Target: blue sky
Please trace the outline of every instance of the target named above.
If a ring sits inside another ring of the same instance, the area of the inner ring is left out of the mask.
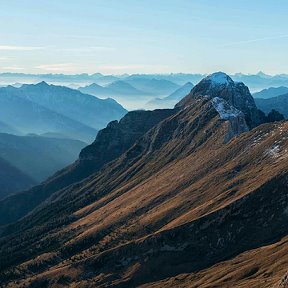
[[[99,72],[112,74],[125,73],[163,73],[178,72],[207,73],[220,70],[230,73],[240,72],[247,73],[255,73],[261,70],[269,74],[288,73],[288,0],[282,0],[155,0],[45,0],[0,0],[0,71],[44,73],[90,73]]]

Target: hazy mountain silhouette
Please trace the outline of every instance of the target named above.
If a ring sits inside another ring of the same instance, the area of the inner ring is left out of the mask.
[[[96,96],[96,97],[111,96],[111,91],[105,87],[103,87],[95,83],[92,83],[92,84],[82,87],[80,87],[77,89],[83,93],[84,93]]]
[[[146,106],[148,108],[154,109],[157,108],[173,108],[177,102],[178,102],[183,98],[190,93],[191,89],[195,86],[192,83],[188,82],[182,86],[168,96],[163,98],[156,98],[148,102]]]
[[[21,132],[20,132],[15,128],[1,121],[0,122],[0,133],[5,133],[17,135],[21,135]]]
[[[266,113],[269,113],[272,109],[276,110],[284,115],[287,120],[288,117],[288,93],[286,94],[275,97],[265,99],[257,98],[256,97],[255,101],[258,107]]]
[[[96,96],[101,97],[107,96],[112,97],[116,95],[120,95],[127,96],[133,95],[137,96],[138,95],[145,95],[145,92],[138,90],[131,85],[124,81],[118,80],[104,87],[101,86],[95,83],[91,84],[87,86],[78,88],[79,91]]]
[[[97,130],[106,126],[109,121],[119,119],[126,114],[126,110],[122,106],[112,99],[100,99],[90,95],[81,93],[80,91],[61,86],[49,85],[45,82],[42,82],[35,85],[24,85],[19,88],[20,94],[18,96],[24,98],[65,116],[84,124]]]
[[[132,77],[129,77],[125,78],[125,81],[137,89],[144,92],[145,93],[151,94],[156,96],[160,96],[160,95],[164,96],[168,95],[173,92],[180,87],[179,85],[172,82],[168,80],[162,79],[161,80],[155,79],[149,79],[138,77],[136,78]]]
[[[135,80],[139,79],[146,80],[150,80],[154,79],[159,80],[166,80],[177,84],[181,86],[188,82],[197,83],[206,75],[197,73],[195,74],[182,73],[160,74],[133,74],[129,75],[125,74],[121,75],[104,75],[100,73],[90,74],[83,73],[83,74],[68,75],[62,74],[35,74],[13,73],[0,73],[0,83],[7,83],[12,84],[16,82],[27,83],[35,83],[43,81],[65,85],[73,83],[82,86],[93,83],[105,86],[113,82],[120,80]],[[288,74],[273,75],[275,76],[268,75],[262,72],[255,74],[249,74],[237,73],[231,76],[233,80],[243,82],[253,91],[258,91],[265,88],[284,86],[288,87]],[[169,95],[174,90],[164,93],[163,96]],[[138,89],[143,90],[129,82],[133,86]],[[175,91],[178,88],[174,88]]]
[[[11,194],[27,189],[37,184],[37,182],[22,171],[12,165],[7,161],[3,159],[0,156],[0,187],[1,185],[0,194],[0,200],[6,197]]]
[[[78,140],[47,138],[49,137],[29,136],[18,136],[2,133],[0,133],[0,157],[8,162],[15,167],[22,171],[36,182],[42,181],[64,167],[70,164],[76,160],[82,148],[87,144]]]
[[[83,140],[87,142],[92,142],[97,133],[98,128],[104,127],[109,121],[121,118],[127,111],[115,101],[111,99],[102,100],[90,95],[83,94],[76,90],[60,86],[49,85],[44,82],[34,85],[24,85],[19,88],[15,88],[11,86],[4,88],[0,88],[0,99],[1,107],[0,120],[12,127],[17,127],[18,132],[23,134],[32,133],[40,134],[49,133],[54,133],[62,135],[65,137]]]
[[[266,99],[282,95],[288,93],[288,87],[281,86],[283,87],[271,87],[260,91],[252,94],[254,98],[259,98]]]

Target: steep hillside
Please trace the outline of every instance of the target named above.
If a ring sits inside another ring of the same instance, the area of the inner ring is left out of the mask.
[[[18,169],[10,164],[10,163],[1,158],[0,159],[0,200],[11,194],[27,189],[31,187],[36,184],[35,180],[34,180],[23,172]]]
[[[255,104],[244,86],[234,88],[236,84],[216,74],[207,77],[204,82],[200,82],[184,100],[180,102],[172,113],[148,131],[129,149],[120,156],[89,177],[54,193],[26,217],[3,229],[0,241],[0,276],[6,287],[57,287],[65,285],[80,287],[203,287],[267,287],[285,281],[284,274],[286,256],[277,258],[277,253],[285,253],[288,247],[285,241],[287,233],[288,181],[287,153],[288,149],[288,123],[284,121],[257,126],[252,130],[248,131],[254,122],[246,123],[246,119],[258,119],[250,114],[255,110]],[[265,255],[273,257],[274,265]],[[92,148],[89,159],[95,154]]]
[[[34,208],[53,193],[69,185],[80,181],[97,171],[110,161],[118,157],[127,150],[144,134],[155,125],[165,118],[176,112],[168,109],[166,110],[144,111],[136,111],[130,112],[119,121],[113,121],[104,129],[99,132],[95,140],[91,145],[86,147],[81,151],[79,159],[74,163],[66,168],[58,172],[42,184],[22,193],[18,195],[12,196],[0,202],[0,225],[6,224],[14,221],[23,216]],[[42,149],[40,144],[36,150]],[[58,157],[58,152],[54,156]]]

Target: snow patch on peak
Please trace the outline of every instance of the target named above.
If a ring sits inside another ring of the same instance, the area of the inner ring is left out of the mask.
[[[227,134],[226,134],[224,139],[224,143],[226,143],[231,139],[236,136],[240,135],[241,133],[249,131],[249,128],[246,123],[244,113],[228,103],[227,101],[222,98],[218,97],[215,97],[211,99],[212,103],[212,104],[215,109],[219,114],[221,119],[224,120],[228,120],[229,125],[228,128]]]
[[[214,97],[212,100],[212,104],[213,106],[219,114],[221,119],[225,120],[229,120],[229,119],[241,116],[244,117],[244,116],[243,112],[242,112],[231,105],[228,102],[222,98],[218,97]]]
[[[206,80],[209,80],[213,83],[211,84],[220,85],[224,85],[226,86],[230,84],[234,84],[233,80],[226,74],[222,72],[217,72],[212,74],[211,74],[206,77]]]

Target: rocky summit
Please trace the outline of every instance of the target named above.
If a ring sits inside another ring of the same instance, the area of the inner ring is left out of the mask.
[[[81,151],[79,159],[71,166],[56,174],[41,185],[18,195],[12,202],[9,197],[0,202],[1,219],[7,214],[12,215],[1,228],[0,248],[0,278],[2,287],[263,287],[285,287],[288,256],[288,224],[288,187],[288,124],[285,120],[268,123],[265,114],[258,110],[248,89],[243,83],[236,83],[226,74],[217,72],[203,79],[174,109],[130,112],[119,121],[110,122],[107,127],[99,132],[95,142]],[[35,199],[36,195],[43,198],[20,215],[14,215],[14,204],[18,199],[26,203]]]
[[[190,104],[194,97],[201,96],[218,97],[226,100],[229,104],[238,109],[244,113],[247,124],[250,128],[256,127],[256,126],[265,122],[265,117],[263,113],[257,109],[255,102],[248,88],[244,83],[240,82],[234,82],[231,77],[226,74],[222,72],[217,72],[210,75],[205,78],[197,85],[192,89],[191,93],[181,100],[175,107],[184,107]]]

